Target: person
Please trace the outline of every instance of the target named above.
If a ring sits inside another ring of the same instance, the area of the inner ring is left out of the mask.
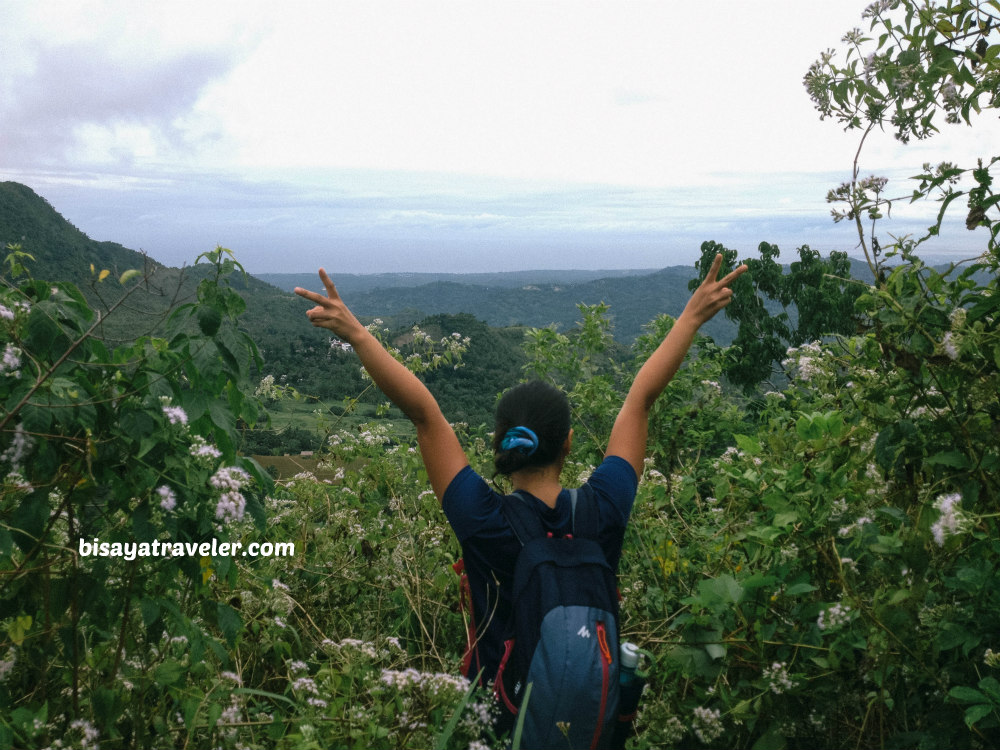
[[[502,657],[504,627],[509,619],[513,570],[521,545],[501,509],[503,497],[471,468],[458,438],[427,387],[388,352],[348,309],[324,269],[318,270],[326,295],[296,287],[295,293],[316,304],[305,313],[312,325],[328,329],[351,345],[374,382],[414,425],[420,452],[432,487],[462,548],[472,599],[473,618],[477,624],[477,658],[471,676],[480,671],[483,684],[493,680]],[[720,253],[663,341],[638,371],[611,429],[604,460],[585,484],[597,501],[600,531],[598,541],[612,570],[617,572],[624,534],[644,464],[650,409],[682,363],[698,329],[731,301],[731,283],[747,269],[742,265],[719,280],[722,257]],[[495,469],[509,478],[513,488],[534,507],[547,530],[560,537],[572,530],[570,494],[559,479],[573,440],[567,396],[554,387],[538,381],[518,385],[504,394],[497,405],[494,441]]]

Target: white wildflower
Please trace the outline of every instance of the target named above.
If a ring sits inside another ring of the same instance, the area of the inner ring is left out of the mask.
[[[215,516],[217,520],[226,521],[226,520],[241,521],[245,514],[246,499],[239,491],[229,491],[222,494],[216,506]]]
[[[22,350],[12,344],[7,343],[3,353],[2,359],[0,359],[0,374],[6,374],[16,379],[20,378],[21,374],[20,368],[22,363],[21,358]]]
[[[795,683],[788,673],[788,665],[783,662],[774,662],[770,667],[766,667],[763,671],[763,679],[769,683],[769,688],[773,694],[780,695],[790,690],[794,687]]]
[[[958,338],[951,330],[945,333],[941,343],[941,347],[946,356],[953,361],[957,360],[959,356],[958,344]]]
[[[0,660],[0,683],[4,680],[6,676],[13,668],[16,662],[16,650],[12,645],[8,650],[3,660]]]
[[[824,630],[838,628],[850,621],[851,615],[851,607],[842,603],[838,603],[820,612],[817,622],[817,626],[820,630]]]
[[[938,496],[933,506],[939,511],[939,518],[931,527],[932,534],[938,546],[943,546],[947,536],[960,534],[966,520],[960,510],[961,496],[956,493]]]
[[[166,416],[171,424],[177,424],[186,425],[188,422],[188,416],[184,410],[184,409],[178,406],[168,406],[166,405],[161,408],[163,412]]]
[[[695,735],[702,743],[707,744],[711,743],[723,734],[724,730],[720,709],[712,709],[701,707],[696,707],[693,712],[692,730]]]
[[[216,447],[211,445],[202,437],[195,435],[192,440],[192,444],[189,451],[192,456],[197,459],[204,459],[201,463],[209,463],[213,459],[220,458],[222,454]]]
[[[165,485],[158,487],[156,491],[161,497],[160,506],[163,510],[168,511],[174,510],[177,504],[176,494],[174,492],[169,486]]]

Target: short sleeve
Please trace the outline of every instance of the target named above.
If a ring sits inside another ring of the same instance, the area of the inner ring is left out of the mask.
[[[587,483],[592,488],[598,501],[604,524],[622,529],[627,525],[634,502],[638,485],[638,479],[632,466],[625,460],[617,456],[608,456],[594,472]]]
[[[463,544],[473,536],[488,537],[507,530],[501,514],[500,496],[490,488],[484,479],[469,466],[465,466],[453,479],[446,490],[442,502],[442,508],[459,542]]]

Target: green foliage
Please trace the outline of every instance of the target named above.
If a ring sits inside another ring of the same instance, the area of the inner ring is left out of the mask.
[[[200,670],[180,670],[174,660],[155,661],[164,638],[186,638],[198,659],[228,662],[224,649],[235,645],[243,628],[238,613],[214,595],[213,578],[234,578],[237,571],[228,556],[164,556],[163,550],[201,549],[204,542],[232,542],[230,522],[252,517],[264,524],[260,495],[270,480],[235,452],[237,422],[256,420],[260,407],[241,387],[256,356],[256,346],[233,326],[244,302],[220,281],[237,267],[222,248],[204,256],[213,276],[199,284],[196,302],[175,307],[165,326],[166,335],[111,349],[94,335],[105,315],[92,309],[75,285],[30,280],[0,288],[5,348],[0,383],[0,432],[3,442],[0,494],[0,626],[7,632],[11,672],[0,687],[0,704],[6,706],[0,734],[20,747],[61,734],[76,721],[89,721],[101,734],[143,744],[154,729],[145,717],[131,713],[116,685],[155,659],[137,694],[162,707],[192,700],[190,692]],[[128,290],[106,314],[115,315],[129,297]],[[119,555],[98,554],[102,543]]]
[[[726,317],[739,325],[723,372],[730,381],[750,392],[773,376],[776,364],[783,360],[786,350],[830,335],[855,333],[860,323],[854,311],[855,300],[861,295],[864,286],[851,278],[851,265],[846,253],[833,251],[826,260],[805,245],[798,249],[799,260],[791,263],[786,274],[776,260],[780,253],[776,246],[761,242],[758,249],[760,257],[740,260],[749,268],[733,285],[733,300],[723,311]],[[703,279],[717,253],[723,253],[725,269],[735,268],[737,253],[713,242],[704,242],[701,247],[701,257],[696,265],[700,275],[688,284],[692,291]]]
[[[837,61],[835,50],[826,51],[805,76],[805,87],[822,117],[834,117],[849,129],[863,129],[862,146],[871,132],[890,128],[899,142],[928,138],[938,131],[941,113],[948,124],[972,124],[975,117],[1000,105],[1000,5],[992,0],[973,2],[966,0],[924,3],[909,0],[873,3],[863,14],[870,19],[869,35],[856,28],[842,39],[848,46],[843,64]],[[955,199],[965,194],[968,209],[965,224],[971,231],[983,226],[987,231],[986,251],[999,261],[997,210],[1000,205],[1000,195],[993,194],[991,169],[1000,161],[995,155],[984,155],[975,167],[960,167],[948,161],[925,165],[911,194],[902,197],[912,202],[932,196],[942,204],[936,222],[921,239],[893,238],[894,251],[907,259],[921,242],[939,234],[946,212]],[[874,274],[881,264],[881,248],[873,225],[888,212],[894,200],[886,195],[887,179],[873,176],[860,179],[858,151],[851,180],[831,191],[827,200],[847,206],[833,211],[834,220],[855,221],[864,252]],[[872,223],[867,238],[864,223],[866,219]]]

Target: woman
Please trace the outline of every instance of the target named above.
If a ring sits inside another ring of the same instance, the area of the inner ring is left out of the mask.
[[[326,328],[351,345],[373,380],[415,425],[419,447],[433,489],[463,549],[478,630],[478,664],[473,666],[473,675],[481,665],[484,683],[494,678],[503,652],[502,633],[510,617],[510,585],[520,543],[501,510],[503,498],[470,468],[457,437],[428,389],[384,348],[347,308],[324,269],[319,270],[327,296],[296,288],[295,293],[317,304],[306,313],[313,326]],[[605,459],[583,488],[596,499],[600,526],[598,541],[612,569],[616,572],[624,533],[644,463],[650,409],[682,363],[699,327],[731,301],[731,282],[747,270],[744,265],[717,280],[722,261],[721,253],[662,343],[638,371],[609,436]],[[560,474],[572,441],[566,397],[557,389],[537,382],[514,387],[498,403],[494,447],[497,472],[509,476],[513,487],[535,509],[546,529],[561,537],[571,530],[570,493],[560,484]]]

